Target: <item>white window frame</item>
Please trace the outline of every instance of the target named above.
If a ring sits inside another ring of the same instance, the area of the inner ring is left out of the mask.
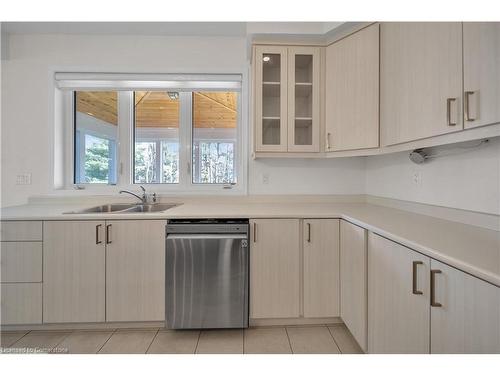
[[[240,195],[247,194],[247,154],[248,150],[247,141],[248,125],[243,112],[247,110],[243,105],[248,96],[240,73],[241,89],[235,89],[221,85],[213,84],[214,77],[221,79],[222,75],[210,75],[199,88],[186,86],[178,90],[171,81],[155,81],[151,88],[157,91],[179,91],[180,98],[185,97],[184,101],[189,101],[189,105],[181,106],[180,114],[179,141],[179,184],[165,183],[143,184],[151,192],[185,195],[205,193],[227,195]],[[237,132],[235,152],[235,172],[237,181],[235,185],[221,184],[193,183],[192,152],[192,93],[198,91],[237,91]],[[132,90],[128,91],[118,91],[118,135],[116,143],[117,151],[117,181],[115,185],[92,183],[74,184],[74,139],[75,133],[74,115],[75,111],[73,97],[75,91],[83,90],[90,91],[115,91],[110,87],[106,87],[99,83],[83,80],[71,82],[81,84],[82,87],[71,86],[68,90],[68,80],[56,83],[56,89],[66,89],[60,91],[63,97],[65,142],[64,146],[65,164],[65,183],[63,188],[68,190],[83,189],[90,192],[111,193],[121,189],[137,190],[141,183],[134,183],[134,110],[133,101],[134,91],[137,91],[137,82],[124,81],[123,85],[129,85]],[[139,86],[141,90],[147,90],[147,85]]]

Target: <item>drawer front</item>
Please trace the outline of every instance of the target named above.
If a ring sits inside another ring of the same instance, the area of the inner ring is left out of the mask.
[[[42,283],[5,283],[1,285],[1,325],[18,324],[42,324]]]
[[[42,241],[42,221],[2,221],[0,224],[0,235],[1,241]]]
[[[1,282],[42,282],[42,242],[2,242],[0,245],[0,256]]]

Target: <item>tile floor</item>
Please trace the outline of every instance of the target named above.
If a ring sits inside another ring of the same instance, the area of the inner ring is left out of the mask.
[[[330,325],[250,328],[243,330],[200,330],[179,331],[160,329],[81,330],[69,331],[45,331],[1,332],[1,346],[4,352],[15,352],[18,347],[24,352],[79,353],[112,353],[131,354],[135,353],[168,354],[191,354],[200,353],[221,354],[225,353],[244,354],[301,354],[305,353],[358,354],[363,353],[344,324],[334,324]]]

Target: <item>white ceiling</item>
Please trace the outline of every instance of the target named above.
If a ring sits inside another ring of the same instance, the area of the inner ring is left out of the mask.
[[[324,34],[339,26],[342,22],[3,22],[1,26],[2,33],[14,34],[107,34],[142,35],[189,36],[221,36],[244,37],[255,34]]]

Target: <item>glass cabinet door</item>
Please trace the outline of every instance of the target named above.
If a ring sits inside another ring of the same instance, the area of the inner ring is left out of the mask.
[[[268,151],[272,152],[287,151],[287,51],[286,47],[265,46],[267,47],[256,47],[255,60],[256,67],[255,88],[255,124],[255,146],[256,151]]]
[[[313,47],[290,47],[288,50],[288,121],[288,151],[301,152],[319,152],[319,48]]]

